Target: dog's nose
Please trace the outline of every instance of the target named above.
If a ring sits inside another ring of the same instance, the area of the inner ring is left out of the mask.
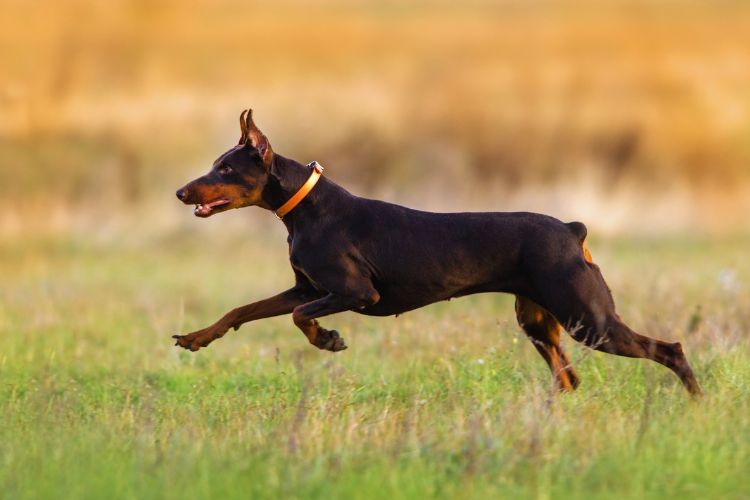
[[[177,190],[176,194],[177,198],[181,201],[185,201],[185,200],[187,197],[188,193],[186,189],[184,188],[180,188],[182,189]]]

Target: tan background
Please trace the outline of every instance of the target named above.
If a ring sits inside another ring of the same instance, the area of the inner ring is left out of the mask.
[[[245,1],[172,0],[38,1],[2,0],[0,27],[0,184],[2,233],[84,230],[107,223],[160,227],[194,222],[172,196],[178,185],[207,169],[212,159],[236,141],[238,113],[249,105],[277,151],[305,163],[315,158],[327,167],[327,174],[358,193],[437,210],[534,210],[583,220],[602,233],[727,232],[746,228],[750,199],[750,8],[746,2],[594,2],[421,2],[281,1],[270,7]],[[265,218],[257,212],[225,217],[259,222]]]

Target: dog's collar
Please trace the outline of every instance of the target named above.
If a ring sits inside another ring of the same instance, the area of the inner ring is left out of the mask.
[[[313,168],[310,176],[300,189],[286,202],[274,212],[277,217],[281,219],[296,207],[310,192],[317,183],[321,176],[324,169],[316,160],[308,164],[308,166]]]

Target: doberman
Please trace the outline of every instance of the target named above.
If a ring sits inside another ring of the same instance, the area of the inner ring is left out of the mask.
[[[316,319],[346,310],[373,316],[395,315],[440,301],[476,293],[499,292],[515,294],[517,321],[550,367],[558,388],[567,391],[579,386],[578,377],[560,343],[560,333],[565,328],[574,339],[596,350],[625,357],[650,359],[671,369],[693,396],[702,393],[679,343],[669,343],[643,336],[630,329],[617,315],[612,295],[585,244],[587,229],[581,222],[564,223],[552,217],[531,213],[431,213],[355,196],[322,175],[322,168],[315,162],[306,166],[274,153],[269,142],[253,121],[251,109],[240,115],[241,136],[238,144],[220,156],[207,174],[179,189],[175,195],[186,204],[195,204],[194,215],[204,218],[234,208],[258,206],[276,213],[288,230],[289,256],[296,283],[292,288],[268,299],[233,309],[211,326],[185,335],[175,335],[176,345],[194,352],[249,321],[291,313],[295,324],[316,348],[336,352],[347,348],[338,332],[323,328]]]

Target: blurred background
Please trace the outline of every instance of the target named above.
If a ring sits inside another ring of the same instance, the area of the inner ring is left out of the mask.
[[[329,176],[356,193],[434,210],[531,210],[583,221],[601,234],[732,233],[747,229],[750,204],[750,4],[742,1],[688,2],[554,2],[352,1],[348,0],[251,2],[234,0],[1,0],[0,33],[0,232],[4,237],[33,233],[99,232],[122,237],[121,229],[162,232],[166,227],[205,232],[217,222],[199,223],[174,197],[175,188],[208,169],[213,159],[237,141],[239,111],[249,106],[277,152],[305,163],[315,159],[325,165]],[[258,210],[221,215],[225,224],[267,224],[270,219]]]

